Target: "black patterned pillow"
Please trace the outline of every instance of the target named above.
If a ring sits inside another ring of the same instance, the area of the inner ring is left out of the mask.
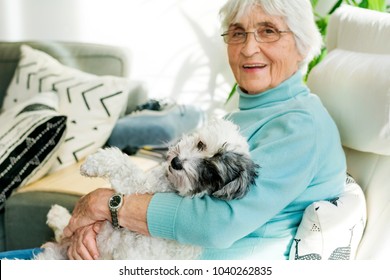
[[[26,45],[21,45],[21,58],[4,100],[3,108],[8,108],[42,92],[53,91],[57,93],[59,98],[59,113],[68,116],[66,140],[61,146],[55,162],[50,172],[56,171],[77,162],[86,156],[96,151],[105,144],[119,116],[126,108],[130,84],[128,79],[111,76],[97,76],[63,65],[58,61],[44,52],[34,49]]]
[[[351,260],[355,258],[356,252],[364,230],[366,221],[366,205],[364,193],[360,187],[351,176],[347,175],[345,190],[339,197],[331,201],[321,201],[315,202],[308,206],[305,211],[292,245],[289,258],[292,260]]]
[[[12,108],[3,112],[0,117],[0,208],[2,208],[5,201],[16,188],[32,182],[40,178],[47,173],[52,164],[54,163],[55,155],[64,139],[66,128],[67,117],[62,115],[58,114],[58,99],[55,93],[47,92],[35,97]]]

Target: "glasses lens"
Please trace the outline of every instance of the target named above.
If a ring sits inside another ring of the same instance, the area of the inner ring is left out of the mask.
[[[246,38],[247,35],[245,31],[234,30],[230,30],[223,34],[224,39],[225,43],[230,44],[237,44],[245,42]]]
[[[270,42],[274,42],[280,39],[280,32],[276,29],[272,27],[267,26],[263,26],[256,30],[256,38],[258,42],[264,42],[268,43]]]

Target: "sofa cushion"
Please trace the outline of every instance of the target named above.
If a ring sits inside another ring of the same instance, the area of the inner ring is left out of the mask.
[[[306,208],[300,225],[299,226],[290,251],[290,259],[295,260],[349,260],[355,258],[356,252],[364,230],[366,221],[366,206],[364,194],[360,187],[351,176],[348,176],[344,192],[337,199],[330,201],[321,201],[315,202]]]
[[[0,115],[0,121],[1,125],[0,130],[0,202],[2,208],[5,201],[15,189],[40,178],[47,173],[53,162],[54,157],[64,139],[66,128],[67,117],[59,114],[57,111],[58,107],[58,100],[57,95],[51,92],[47,92],[36,96],[7,110]]]
[[[0,41],[0,107],[2,107],[4,97],[7,89],[11,81],[20,59],[20,46],[26,44],[34,48],[42,51],[57,59],[60,62],[65,65],[76,68],[83,71],[97,75],[110,75],[124,77],[129,77],[131,66],[131,54],[130,49],[123,46],[106,45],[80,42],[71,42],[46,40],[42,41],[14,41],[12,42]],[[140,89],[132,87],[136,90],[137,95],[129,94],[130,102],[136,101],[138,105],[142,101],[133,100],[133,97],[141,97],[138,93]],[[144,95],[147,88],[143,86],[144,92],[140,92]],[[140,83],[136,86],[139,87]]]
[[[108,146],[115,146],[129,153],[133,150],[146,146],[150,146],[163,148],[167,148],[172,142],[186,132],[192,131],[202,125],[206,117],[204,112],[199,107],[188,105],[171,104],[160,110],[152,110],[146,109],[134,112],[119,119],[116,124],[107,142]]]
[[[313,69],[308,79],[308,85],[314,93],[318,94],[327,109],[335,121],[338,127],[343,145],[352,149],[384,155],[390,155],[390,97],[389,93],[390,87],[390,81],[389,77],[390,69],[390,55],[362,53],[340,49],[335,49],[329,53],[323,61]]]
[[[47,214],[53,204],[58,204],[66,208],[71,212],[74,206],[81,196],[78,196],[60,193],[42,192],[36,191],[38,192],[17,193],[13,195],[7,200],[5,208],[5,216],[4,221],[6,240],[5,249],[7,250],[30,249],[35,247],[39,247],[46,242],[54,240],[54,234],[52,229],[46,224]]]
[[[7,109],[31,97],[48,90],[55,91],[59,98],[59,112],[68,117],[66,139],[60,149],[55,162],[50,171],[53,172],[77,162],[84,157],[102,147],[107,140],[117,119],[126,106],[130,84],[128,79],[111,76],[97,76],[63,65],[54,58],[43,52],[32,48],[26,45],[21,45],[21,58],[4,100],[3,108]]]

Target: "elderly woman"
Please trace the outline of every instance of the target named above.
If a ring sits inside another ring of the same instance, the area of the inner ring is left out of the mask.
[[[148,195],[126,195],[118,217],[119,224],[133,231],[152,236],[173,239],[179,242],[200,245],[205,248],[201,258],[206,259],[287,259],[296,231],[306,207],[314,201],[332,199],[341,193],[345,180],[346,166],[337,128],[318,98],[302,83],[302,76],[307,64],[320,50],[321,39],[314,22],[310,0],[229,0],[221,10],[224,31],[222,35],[227,47],[229,62],[238,85],[239,109],[227,117],[240,126],[242,134],[248,138],[252,157],[261,167],[259,177],[246,196],[240,200],[224,201],[207,196],[200,198],[184,198],[172,193],[159,193]],[[107,189],[99,189],[82,198],[76,207],[72,218],[64,233],[74,241],[67,254],[73,259],[91,259],[99,256],[95,240],[102,221],[111,219],[107,203],[114,191]]]

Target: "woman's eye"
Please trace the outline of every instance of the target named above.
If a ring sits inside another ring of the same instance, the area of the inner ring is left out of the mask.
[[[275,29],[271,27],[265,27],[263,28],[258,30],[258,33],[265,36],[270,35],[275,35],[277,33],[276,29]]]
[[[231,37],[234,38],[241,37],[245,36],[245,31],[240,28],[236,28],[229,31]]]
[[[199,141],[197,145],[197,149],[200,151],[202,151],[206,149],[206,145],[201,141]]]
[[[265,32],[271,34],[276,33],[276,30],[272,28],[267,28],[266,27]]]
[[[246,35],[245,34],[245,33],[241,31],[235,31],[233,32],[232,33],[232,37],[235,38],[240,38]]]

